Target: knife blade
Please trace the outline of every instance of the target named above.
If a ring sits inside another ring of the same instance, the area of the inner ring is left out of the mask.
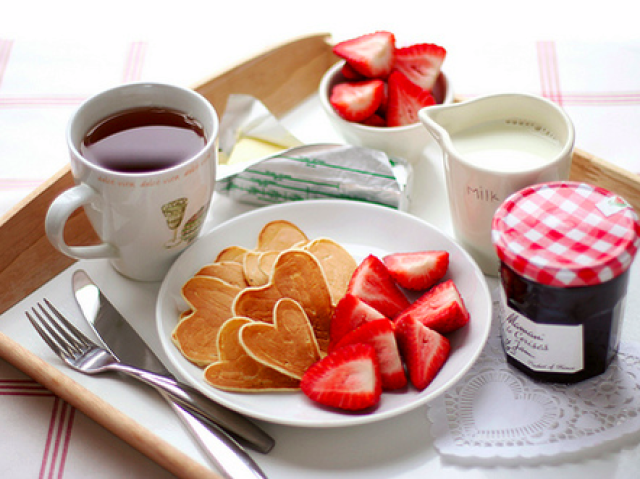
[[[85,318],[96,334],[110,351],[124,364],[157,374],[166,378],[171,382],[177,382],[172,374],[140,336],[105,296],[84,270],[76,270],[73,276],[73,288],[76,300]],[[227,431],[258,451],[264,453],[269,452],[275,444],[274,439],[247,418],[240,414],[216,403],[195,389],[178,382],[185,394],[199,404],[206,403],[209,416],[204,418]]]

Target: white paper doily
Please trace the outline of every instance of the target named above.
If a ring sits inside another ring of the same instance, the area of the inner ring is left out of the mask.
[[[574,385],[549,384],[536,382],[507,364],[500,340],[498,309],[494,301],[493,328],[485,348],[477,362],[470,370],[451,390],[428,404],[428,416],[431,421],[435,447],[444,458],[468,463],[491,464],[513,461],[567,459],[574,455],[587,451],[592,455],[595,448],[624,444],[624,439],[637,441],[638,437],[629,437],[640,431],[640,345],[622,341],[617,357],[604,374]]]

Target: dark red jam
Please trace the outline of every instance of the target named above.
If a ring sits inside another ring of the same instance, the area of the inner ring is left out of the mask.
[[[527,318],[538,325],[549,327],[548,332],[553,335],[553,327],[566,328],[579,328],[581,335],[580,339],[576,330],[576,344],[570,344],[571,333],[568,335],[562,352],[570,357],[569,365],[561,363],[561,355],[554,365],[526,354],[526,349],[536,349],[536,340],[547,342],[542,338],[522,331],[517,335],[528,341],[527,347],[517,355],[523,361],[516,359],[512,354],[507,354],[507,361],[534,379],[549,382],[573,383],[604,373],[618,351],[620,329],[623,313],[629,275],[629,270],[612,279],[599,285],[566,288],[547,286],[521,277],[502,262],[501,269],[501,278],[506,306]],[[516,343],[509,345],[504,344],[506,350],[519,347]],[[535,364],[536,371],[526,364]],[[503,312],[503,316],[509,313]]]

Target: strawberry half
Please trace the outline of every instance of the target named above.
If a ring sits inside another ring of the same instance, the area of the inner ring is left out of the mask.
[[[336,306],[333,313],[330,325],[330,339],[328,349],[330,353],[342,338],[347,334],[363,324],[367,322],[383,319],[388,319],[378,311],[354,295],[347,293],[340,300]]]
[[[420,391],[424,390],[433,380],[449,357],[450,349],[450,344],[447,338],[435,331],[425,326],[419,320],[406,315],[395,323],[396,336],[401,354],[405,362],[411,383],[414,387]]]
[[[469,313],[457,288],[452,280],[448,280],[435,286],[425,293],[408,308],[399,315],[395,320],[399,321],[409,317],[417,320],[426,326],[442,334],[446,334],[454,331],[468,324],[470,317]]]
[[[386,126],[386,122],[384,118],[381,116],[377,114],[373,114],[373,115],[362,121],[361,124],[374,127],[382,127]]]
[[[367,81],[348,82],[336,84],[333,88],[329,99],[330,103],[338,114],[347,121],[360,122],[373,115],[382,103],[385,93],[385,86],[383,80],[365,80]]]
[[[355,70],[349,63],[345,62],[341,69],[341,72],[344,78],[351,81],[356,80],[363,80],[366,78],[365,77]]]
[[[395,336],[394,327],[394,323],[388,319],[379,319],[369,322],[367,322],[347,334],[340,340],[336,346],[337,349],[350,344],[362,343],[369,344],[374,347],[380,368],[382,384],[382,390],[393,390],[401,388],[407,384],[407,380]]]
[[[404,310],[410,306],[410,302],[394,281],[386,267],[380,259],[373,255],[368,255],[356,269],[353,274],[348,286],[347,292],[356,296],[377,310],[387,318],[393,319]]]
[[[363,35],[359,37],[338,43],[333,48],[334,53],[348,62],[353,69],[366,77],[384,79],[389,75],[393,68],[395,56],[395,37],[392,33],[384,31],[380,31],[374,33]]]
[[[400,71],[411,81],[425,90],[432,90],[439,74],[446,55],[446,51],[443,47],[433,44],[423,43],[397,49],[395,53],[395,63],[394,68]]]
[[[437,251],[423,251],[417,252],[395,253],[384,257],[383,261],[392,276],[399,285],[407,289],[415,291],[426,290],[438,282],[446,274],[449,263],[449,253],[446,251]]]
[[[327,406],[348,410],[359,410],[374,406],[379,402],[382,390],[380,371],[374,347],[368,344],[358,343],[349,345],[334,351],[309,367],[303,376],[300,383],[301,389],[305,395],[314,401]]]
[[[434,105],[436,102],[430,91],[423,89],[411,81],[400,71],[394,70],[389,77],[387,83],[387,109],[386,114],[387,126],[391,127],[396,126],[402,126],[418,122],[418,111],[424,107]]]

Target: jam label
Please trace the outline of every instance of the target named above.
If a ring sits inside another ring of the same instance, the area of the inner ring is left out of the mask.
[[[501,303],[502,314],[501,318],[502,340],[504,349],[507,354],[532,370],[542,372],[572,373],[581,371],[584,367],[583,349],[583,329],[581,325],[538,324],[508,306],[504,300]]]

